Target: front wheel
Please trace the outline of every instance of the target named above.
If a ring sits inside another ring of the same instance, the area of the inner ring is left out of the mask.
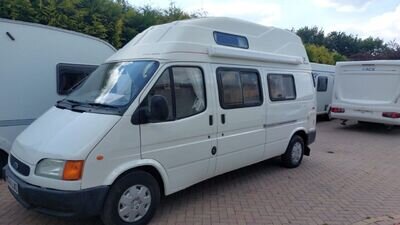
[[[144,225],[148,223],[154,215],[155,212],[160,202],[160,190],[159,185],[153,176],[146,172],[142,171],[134,171],[124,176],[120,179],[112,186],[105,202],[103,212],[101,217],[105,225]]]
[[[0,149],[0,175],[1,173],[2,168],[6,166],[8,162],[8,154],[7,154]]]
[[[294,168],[298,167],[301,163],[303,158],[305,145],[304,146],[304,141],[300,136],[294,135],[290,141],[285,153],[281,156],[282,163],[284,167],[290,168]]]

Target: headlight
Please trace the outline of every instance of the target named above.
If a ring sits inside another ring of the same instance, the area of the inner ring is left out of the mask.
[[[68,160],[48,159],[44,159],[40,161],[36,167],[35,173],[36,175],[55,179],[64,180],[80,180],[82,175],[84,162],[83,160]]]
[[[65,164],[65,161],[63,160],[49,159],[44,159],[40,161],[36,167],[35,173],[36,175],[50,178],[59,179],[61,180],[63,176],[63,172]]]

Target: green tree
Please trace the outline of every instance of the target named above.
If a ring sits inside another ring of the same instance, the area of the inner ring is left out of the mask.
[[[7,18],[15,20],[20,20],[25,21],[36,22],[35,18],[36,14],[36,12],[32,5],[30,0],[1,0],[0,7],[0,17],[5,18]]]
[[[313,44],[305,44],[306,51],[310,61],[312,62],[326,64],[335,65],[336,62],[346,60],[346,58],[338,53],[329,51],[326,47],[322,46],[318,46]]]
[[[304,44],[311,44],[320,45],[324,45],[325,41],[325,35],[323,30],[318,28],[319,27],[314,27],[310,28],[306,26],[306,27],[301,28],[296,31],[296,34],[301,37],[302,40]]]

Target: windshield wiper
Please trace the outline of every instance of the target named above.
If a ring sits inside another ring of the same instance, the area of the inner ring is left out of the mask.
[[[100,103],[96,103],[90,102],[92,103],[86,103],[91,106],[105,107],[110,108],[116,109],[120,108],[118,106],[110,105]]]
[[[64,105],[60,105],[60,103],[64,103],[65,104],[70,105],[69,109],[73,111],[82,112],[84,112],[84,110],[79,109],[79,110],[75,108],[75,107],[83,105],[84,103],[78,101],[67,99],[62,99],[64,100],[57,101],[56,107],[60,108],[61,109],[66,109],[67,107]]]

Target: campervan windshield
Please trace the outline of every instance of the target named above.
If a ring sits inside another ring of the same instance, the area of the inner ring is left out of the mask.
[[[153,75],[159,66],[159,63],[155,61],[135,61],[131,62],[116,62],[103,64],[96,69],[82,85],[64,100],[79,104],[93,105],[100,106],[122,107],[127,105],[135,99],[145,85]]]

